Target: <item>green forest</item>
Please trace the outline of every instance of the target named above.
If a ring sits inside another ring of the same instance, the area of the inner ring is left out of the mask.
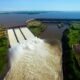
[[[7,56],[8,48],[8,42],[7,33],[5,28],[2,27],[4,26],[0,26],[0,75],[4,74],[5,70],[4,72],[6,66],[8,62],[8,57],[7,59],[8,54]]]
[[[72,23],[71,23],[68,29],[65,30],[63,34],[62,40],[63,54],[63,68],[64,80],[80,80],[80,23],[74,23],[76,22]]]

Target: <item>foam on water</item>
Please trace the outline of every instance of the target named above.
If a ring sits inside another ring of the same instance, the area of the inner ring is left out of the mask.
[[[27,52],[29,52],[26,54],[30,53],[28,54],[33,54],[33,51],[40,51],[38,52],[34,53],[36,54],[36,53],[40,55],[44,55],[45,57],[46,53],[43,54],[43,52],[41,52],[41,49],[44,48],[44,40],[38,39],[40,38],[34,37],[36,38],[26,40],[21,43],[16,45],[17,46],[12,46],[14,47],[10,48],[9,52],[10,52],[9,56],[10,54],[10,61],[11,65],[16,59],[16,61],[21,58],[24,53]],[[43,46],[42,47],[42,45],[43,45]],[[42,53],[39,53],[40,52]]]
[[[55,51],[53,46],[50,45],[43,40],[36,37],[32,38],[34,39],[29,39],[22,42],[23,43],[18,44],[10,49],[9,51],[10,53],[10,59],[11,67],[8,73],[5,77],[5,80],[60,80],[60,77],[58,72],[62,71],[61,70],[60,62],[61,58],[60,55],[59,57],[57,53],[55,56]]]

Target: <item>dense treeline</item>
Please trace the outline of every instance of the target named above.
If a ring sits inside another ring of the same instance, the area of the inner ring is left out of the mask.
[[[69,29],[66,29],[63,34],[62,40],[63,54],[63,68],[64,80],[80,80],[80,65],[79,67],[80,61],[80,52],[79,54],[75,51],[74,50],[73,46],[77,44],[79,44],[80,46],[80,23],[71,23]],[[79,58],[78,60],[77,58],[77,53]]]
[[[6,72],[4,71],[7,66],[8,60],[7,56],[9,55],[7,55],[8,47],[8,41],[6,29],[2,27],[4,26],[0,25],[0,80],[1,80],[2,75]]]

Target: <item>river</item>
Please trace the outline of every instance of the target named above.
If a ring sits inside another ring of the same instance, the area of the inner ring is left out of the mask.
[[[64,23],[64,26],[60,28],[58,27],[58,23],[45,23],[45,24],[47,27],[45,31],[41,34],[40,38],[54,40],[52,39],[56,39],[61,40],[63,33],[64,30],[69,27],[69,25]]]

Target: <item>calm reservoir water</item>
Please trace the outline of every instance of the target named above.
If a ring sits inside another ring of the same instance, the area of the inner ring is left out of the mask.
[[[2,24],[6,26],[6,27],[10,26],[11,27],[19,25],[21,25],[25,24],[26,21],[30,19],[38,18],[42,18],[49,19],[47,18],[52,19],[80,19],[80,12],[67,12],[53,11],[55,12],[51,11],[43,12],[45,11],[41,12],[12,12],[0,13],[0,24]],[[60,28],[58,28],[56,23],[46,23],[47,27],[47,28],[43,33],[41,36],[41,38],[48,38],[52,39],[54,37],[58,39],[61,39],[62,34],[64,30],[65,29],[69,26],[65,24],[64,23],[64,27]]]
[[[36,12],[10,12],[0,13],[0,24],[4,24],[5,26],[9,26],[9,25],[13,26],[14,25],[25,24],[25,21],[29,19],[36,18],[43,18],[48,19],[46,18],[55,19],[80,19],[80,12],[67,12],[53,11],[45,11],[47,12],[44,11],[40,12],[42,11],[38,11]]]

